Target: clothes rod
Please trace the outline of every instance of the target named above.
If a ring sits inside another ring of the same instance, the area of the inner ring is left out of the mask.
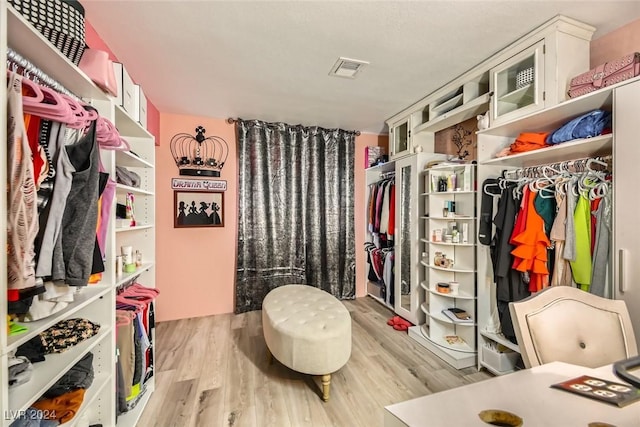
[[[610,169],[612,158],[611,154],[606,156],[599,156],[572,160],[528,167],[504,171],[503,177],[528,177],[533,178],[547,175],[555,173],[570,172],[604,171]]]
[[[24,69],[26,78],[30,78],[29,73],[37,79],[36,82],[40,82],[60,93],[79,99],[80,98],[67,89],[61,84],[52,78],[28,60],[11,48],[7,48],[7,60],[9,64],[12,63]],[[11,70],[11,66],[7,67]]]

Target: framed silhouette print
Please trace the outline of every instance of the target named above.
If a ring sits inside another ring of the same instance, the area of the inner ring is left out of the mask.
[[[213,227],[224,227],[224,192],[183,191],[174,191],[174,228]]]

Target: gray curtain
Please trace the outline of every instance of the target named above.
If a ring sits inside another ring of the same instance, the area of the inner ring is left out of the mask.
[[[306,284],[325,290],[340,299],[355,298],[354,171],[355,133],[346,130],[296,126],[252,120],[238,120],[237,133],[239,155],[238,246],[236,285],[236,313],[260,309],[263,299],[270,290],[286,284]]]

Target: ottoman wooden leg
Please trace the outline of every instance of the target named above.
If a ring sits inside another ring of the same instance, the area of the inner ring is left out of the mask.
[[[330,388],[331,374],[327,374],[322,376],[322,385],[323,399],[324,401],[328,401],[330,397]]]
[[[268,365],[272,365],[273,363],[273,356],[271,352],[267,346],[266,348],[266,357]]]

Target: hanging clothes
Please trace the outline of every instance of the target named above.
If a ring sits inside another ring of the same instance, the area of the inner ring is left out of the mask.
[[[590,202],[585,193],[580,193],[573,216],[574,221],[575,239],[575,245],[576,249],[575,258],[571,263],[574,281],[580,286],[582,290],[588,291],[591,283],[592,266],[591,249],[591,217]]]
[[[607,272],[610,262],[610,238],[611,234],[610,225],[611,223],[610,218],[611,212],[610,205],[610,201],[608,197],[602,198],[595,215],[596,219],[595,247],[593,257],[591,284],[589,292],[599,296],[605,297],[605,288],[607,281]]]
[[[550,239],[553,241],[555,249],[554,254],[555,258],[552,276],[550,286],[575,286],[569,261],[564,258],[564,253],[566,230],[565,226],[567,215],[567,200],[566,195],[556,191],[556,203],[558,207],[553,225],[550,234]]]

